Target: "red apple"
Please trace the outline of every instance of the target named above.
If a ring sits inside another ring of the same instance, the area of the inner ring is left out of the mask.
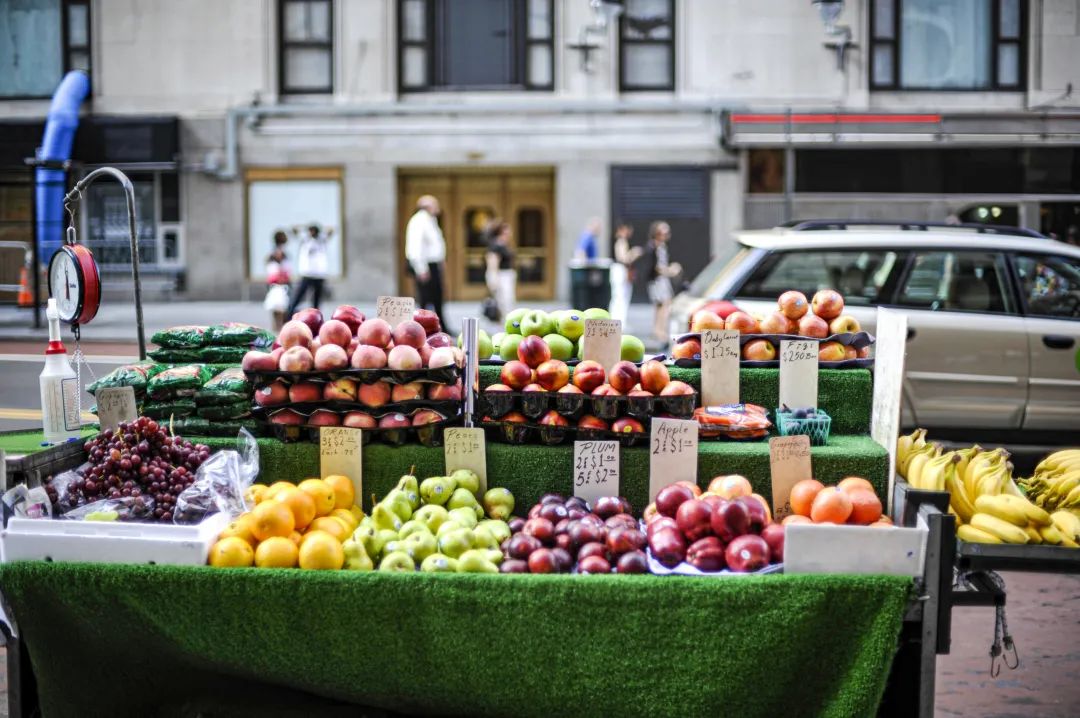
[[[573,384],[579,388],[583,393],[590,393],[599,386],[605,383],[606,376],[606,372],[601,364],[592,360],[586,360],[579,363],[574,369],[572,378]]]
[[[684,486],[676,484],[672,484],[661,489],[656,496],[656,507],[660,514],[674,518],[680,505],[686,501],[696,498],[691,490]]]
[[[670,382],[670,376],[667,367],[659,361],[655,360],[649,360],[642,365],[639,371],[640,383],[643,390],[655,395],[660,393]]]
[[[747,509],[750,518],[749,529],[749,533],[759,534],[764,527],[769,523],[769,516],[763,504],[751,497],[734,499],[743,504]]]
[[[661,396],[677,396],[690,395],[694,394],[694,389],[690,385],[678,380],[675,380],[668,383],[660,393]]]
[[[603,384],[593,389],[591,393],[594,396],[621,396],[621,393],[609,384]]]
[[[335,412],[325,409],[318,409],[310,415],[307,421],[308,426],[339,426],[341,423],[341,417]]]
[[[333,371],[345,368],[349,366],[349,357],[344,348],[336,344],[327,344],[318,348],[314,356],[314,366],[317,371]]]
[[[688,480],[682,480],[675,482],[675,484],[684,486],[689,489],[695,498],[700,498],[703,492],[701,488],[695,483]]]
[[[792,290],[782,293],[778,299],[778,305],[779,311],[785,315],[789,320],[797,321],[806,314],[809,309],[809,305],[805,295],[797,291]]]
[[[433,348],[425,343],[425,344],[418,349],[421,360],[422,366],[426,367],[429,366],[430,360],[433,353]]]
[[[643,520],[645,521],[647,526],[653,521],[661,517],[661,515],[657,509],[655,500],[644,509],[642,516]]]
[[[555,410],[550,410],[540,418],[539,423],[546,426],[557,426],[562,427],[569,426],[569,421]]]
[[[870,356],[871,345],[866,346],[862,347],[857,350],[857,358],[863,359],[871,357]]]
[[[808,314],[799,320],[799,335],[814,338],[826,338],[829,334],[828,326],[824,319],[812,314]]]
[[[319,331],[318,337],[323,346],[332,345],[336,345],[343,349],[347,348],[353,337],[353,333],[349,325],[342,321],[333,319],[323,323]]]
[[[408,371],[417,370],[423,368],[423,361],[417,349],[409,345],[396,345],[390,351],[387,361],[388,367],[392,370],[403,370]]]
[[[712,534],[711,524],[712,508],[708,503],[699,499],[692,499],[681,504],[677,510],[675,519],[678,527],[689,541],[693,542]]]
[[[434,348],[449,347],[453,346],[453,338],[448,334],[442,331],[434,333],[429,333],[427,339],[427,343],[430,347]]]
[[[255,390],[254,395],[255,402],[261,406],[273,406],[283,404],[288,401],[288,387],[284,382],[277,380]]]
[[[816,292],[811,302],[811,306],[814,313],[822,319],[827,321],[832,320],[840,316],[844,308],[844,301],[842,296],[834,290],[830,289],[823,289]]]
[[[725,556],[728,567],[734,572],[750,572],[758,570],[768,565],[770,556],[770,549],[766,541],[759,536],[751,534],[739,536],[729,543],[726,550]]]
[[[336,320],[344,323],[349,327],[351,335],[355,335],[359,327],[365,320],[365,316],[357,307],[350,305],[339,305],[332,314],[332,320]]]
[[[273,354],[254,350],[245,353],[241,363],[241,368],[246,372],[253,372],[278,371],[278,361]]]
[[[357,385],[355,381],[347,378],[341,378],[327,383],[323,385],[323,399],[328,400],[355,401],[357,396]]]
[[[746,505],[737,501],[729,501],[713,510],[711,517],[711,526],[714,534],[725,542],[730,542],[735,538],[749,532],[750,522],[750,514]]]
[[[736,311],[729,315],[725,320],[725,329],[738,331],[744,334],[752,334],[761,333],[757,320],[747,313],[742,311]]]
[[[844,359],[849,360],[858,358],[858,350],[852,346],[848,345],[844,347]]]
[[[769,547],[770,559],[770,563],[779,563],[783,562],[785,531],[784,525],[779,524],[769,524],[763,528],[760,535]]]
[[[766,316],[760,323],[760,327],[761,333],[768,334],[784,334],[793,333],[792,327],[798,328],[786,315],[779,311],[775,311]]]
[[[606,546],[613,556],[617,556],[633,550],[641,550],[645,548],[648,542],[646,535],[637,528],[629,527],[619,527],[608,532],[606,542]]]
[[[294,313],[290,319],[302,322],[308,326],[313,336],[317,335],[323,322],[323,316],[320,310],[313,308],[305,308]]]
[[[462,398],[462,385],[459,379],[455,384],[428,384],[427,399],[435,401],[460,401]]]
[[[390,385],[384,381],[380,381],[368,384],[358,384],[357,397],[358,401],[369,407],[376,408],[384,405],[390,401],[392,392]]]
[[[714,536],[705,536],[693,542],[686,551],[686,562],[703,572],[714,572],[723,570],[726,566],[725,546],[721,540]]]
[[[305,417],[297,412],[290,409],[283,409],[273,414],[270,418],[271,423],[294,425],[300,425],[304,423]]]
[[[700,357],[701,350],[700,340],[691,338],[680,342],[675,345],[672,352],[673,359],[683,359],[692,360]]]
[[[611,430],[618,433],[644,433],[645,429],[640,421],[631,417],[622,417],[615,420],[611,426]]]
[[[639,521],[629,514],[621,512],[607,518],[604,522],[609,531],[613,530],[620,527],[624,528],[639,529]]]
[[[607,430],[608,426],[607,422],[592,415],[585,415],[578,419],[577,425],[579,429],[598,430]]]
[[[289,391],[289,398],[291,403],[299,403],[320,401],[323,396],[323,384],[317,382],[305,381],[301,381],[290,386]]]
[[[356,334],[360,344],[373,346],[383,348],[387,348],[391,341],[392,333],[391,327],[385,320],[376,317],[367,319],[361,324]]]
[[[412,426],[420,426],[433,423],[439,423],[445,419],[442,415],[435,411],[430,409],[421,409],[412,416]]]
[[[371,345],[366,345],[362,344],[357,347],[352,355],[351,366],[358,369],[377,369],[384,368],[387,363],[387,353],[383,348]]]
[[[412,320],[406,320],[399,323],[393,330],[392,335],[395,346],[410,346],[418,350],[426,344],[427,336],[423,326]]]
[[[838,342],[831,341],[821,343],[819,347],[819,361],[824,362],[830,362],[841,361],[846,358],[846,347]]]
[[[500,372],[500,381],[513,390],[519,391],[532,381],[532,369],[522,361],[512,360],[504,364]]]
[[[695,312],[691,320],[690,331],[696,333],[700,333],[707,329],[721,330],[725,329],[725,320],[715,313],[706,309],[702,309]]]
[[[681,533],[676,529],[665,528],[655,532],[649,542],[649,546],[654,558],[667,568],[673,568],[685,560],[687,548],[686,543]]]
[[[678,529],[677,521],[671,517],[657,515],[651,522],[647,522],[646,527],[646,534],[649,539],[653,534],[660,530],[665,528]]]
[[[742,359],[750,361],[771,361],[776,359],[777,355],[775,346],[767,340],[763,339],[754,339],[742,347]]]
[[[342,421],[342,425],[347,427],[364,429],[375,428],[377,424],[376,420],[369,414],[359,411],[350,411],[343,416]]]
[[[422,348],[422,354],[425,349],[430,352],[430,357],[425,359],[424,363],[428,367],[433,369],[456,365],[456,357],[454,351],[451,347],[441,347],[432,349],[429,345]]]
[[[619,361],[614,365],[609,373],[609,384],[619,392],[625,394],[632,390],[635,385],[639,383],[640,379],[640,373],[638,368],[633,362],[627,361]]]
[[[403,428],[411,425],[410,419],[402,413],[392,413],[384,416],[379,419],[378,424],[378,428]]]
[[[648,564],[646,554],[642,551],[634,551],[623,554],[618,560],[616,566],[616,572],[622,574],[644,574],[649,572]]]
[[[278,338],[282,348],[287,350],[293,347],[309,347],[314,336],[310,328],[306,323],[296,320],[286,322],[279,333]]]
[[[437,314],[433,311],[425,309],[415,309],[412,320],[421,325],[427,334],[434,334],[442,331],[441,323]]]
[[[399,402],[417,400],[423,398],[424,390],[423,384],[419,382],[411,382],[403,384],[394,385],[391,390],[391,402]]]
[[[550,391],[557,391],[568,384],[570,375],[569,368],[565,362],[553,359],[541,363],[536,369],[538,383],[546,389]]]

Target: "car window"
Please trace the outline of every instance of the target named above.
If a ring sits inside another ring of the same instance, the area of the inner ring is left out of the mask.
[[[795,288],[809,296],[820,289],[831,288],[840,292],[849,305],[872,305],[883,301],[882,291],[897,262],[898,252],[882,250],[794,250],[775,254],[758,267],[737,294],[739,297],[773,299],[785,291]]]
[[[736,242],[732,242],[703,269],[690,284],[687,291],[693,296],[701,297],[706,296],[710,289],[727,274],[739,266],[752,251]]]
[[[1015,262],[1028,315],[1075,319],[1080,318],[1080,260],[1063,256],[1045,255],[1017,255]]]
[[[898,297],[898,305],[912,308],[945,311],[1003,313],[1012,311],[1005,284],[1004,257],[1001,253],[942,251],[917,252],[913,258],[910,272],[904,282]]]

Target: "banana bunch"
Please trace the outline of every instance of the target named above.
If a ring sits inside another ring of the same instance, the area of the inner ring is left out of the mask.
[[[902,435],[898,437],[896,450],[896,471],[902,476],[907,477],[908,473],[908,467],[912,458],[917,454],[928,448],[929,444],[925,441],[926,429],[916,429],[911,435]]]
[[[1070,449],[1056,452],[1048,456],[1038,464],[1032,477],[1020,480],[1020,485],[1037,505],[1051,511],[1061,510],[1080,511],[1080,449]]]
[[[907,479],[910,485],[914,488],[933,491],[945,491],[947,483],[951,480],[955,480],[957,473],[957,465],[962,461],[962,457],[955,452],[949,452],[941,453],[940,445],[935,445],[935,449],[931,451],[925,451],[915,456],[910,463]]]
[[[1075,548],[1080,547],[1077,540],[1080,529],[1080,518],[1069,512],[1057,512],[1060,516],[1050,514],[1027,499],[1008,494],[978,496],[974,504],[975,512],[968,521],[957,528],[957,536],[966,541],[984,543],[1038,544],[1057,545]]]

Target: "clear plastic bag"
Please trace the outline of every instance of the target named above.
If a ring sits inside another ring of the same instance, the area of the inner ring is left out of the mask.
[[[195,481],[177,497],[173,521],[177,524],[194,524],[215,513],[222,512],[235,516],[251,509],[245,498],[246,491],[253,483],[259,472],[259,452],[256,440],[246,429],[241,429],[237,437],[237,450],[220,451],[208,458],[197,470]]]
[[[78,507],[80,502],[80,496],[77,488],[85,479],[85,475],[92,465],[88,462],[74,469],[65,471],[52,477],[46,485],[46,490],[57,511],[61,515]]]
[[[153,519],[154,501],[149,495],[134,497],[123,497],[115,499],[104,499],[85,504],[72,509],[63,514],[60,518],[68,520],[125,521],[149,521]]]

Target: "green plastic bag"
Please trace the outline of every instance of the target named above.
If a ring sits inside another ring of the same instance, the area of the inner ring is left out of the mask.
[[[212,363],[220,363],[239,364],[245,354],[249,349],[245,347],[237,346],[208,346],[200,349],[198,353],[201,361]]]
[[[188,364],[169,368],[155,375],[147,384],[147,394],[154,400],[159,400],[180,396],[191,396],[196,392],[210,379],[212,375],[207,367],[201,364]]]
[[[234,420],[244,418],[250,415],[251,407],[251,400],[243,399],[226,404],[211,406],[199,406],[196,413],[201,417],[211,421],[215,421]]]
[[[273,341],[274,335],[265,329],[241,322],[225,322],[207,327],[205,345],[220,346],[224,345],[248,348],[255,346],[269,346]]]
[[[206,344],[205,337],[208,330],[207,326],[185,325],[170,328],[156,332],[151,338],[152,342],[160,347],[181,349],[186,348],[197,348]]]
[[[177,419],[173,422],[173,432],[178,435],[186,437],[210,435],[211,423],[207,420],[203,418],[195,416],[188,416],[183,418]]]
[[[199,362],[202,358],[199,349],[189,349],[159,348],[147,352],[148,356],[155,361],[167,364],[183,364],[195,362]]]
[[[185,417],[195,413],[196,407],[194,400],[187,398],[181,398],[162,401],[154,401],[146,402],[143,407],[143,414],[151,418],[162,419]]]
[[[239,367],[232,367],[220,372],[207,382],[203,386],[195,395],[196,403],[200,406],[211,406],[227,404],[239,401],[250,402],[253,394],[253,386]]]
[[[87,391],[92,394],[96,394],[99,389],[129,386],[133,387],[136,398],[141,398],[145,393],[150,371],[153,365],[148,363],[142,363],[125,365],[121,366],[87,386]]]

